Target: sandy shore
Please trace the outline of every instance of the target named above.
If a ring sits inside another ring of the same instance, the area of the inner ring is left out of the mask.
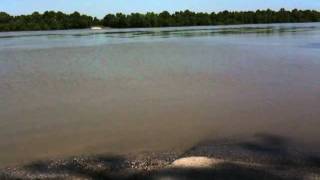
[[[113,156],[109,155],[100,155],[88,157],[74,157],[66,159],[40,161],[17,167],[13,167],[2,169],[0,173],[0,179],[264,179],[268,180],[277,179],[298,179],[315,180],[320,179],[320,158],[319,154],[298,146],[289,140],[285,138],[273,135],[264,134],[260,134],[249,140],[226,139],[211,141],[206,141],[195,146],[183,153],[167,152],[162,152],[152,153],[148,152],[132,155]]]

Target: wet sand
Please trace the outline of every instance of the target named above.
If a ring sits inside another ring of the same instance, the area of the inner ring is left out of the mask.
[[[291,180],[296,179],[315,180],[320,178],[320,154],[304,148],[298,143],[291,139],[277,135],[267,134],[256,134],[255,136],[242,138],[222,139],[202,142],[196,145],[184,152],[146,152],[137,154],[117,155],[105,155],[85,156],[34,162],[23,166],[13,167],[0,170],[0,178],[5,179],[92,179],[162,179],[166,178],[173,179],[252,179],[279,180]]]

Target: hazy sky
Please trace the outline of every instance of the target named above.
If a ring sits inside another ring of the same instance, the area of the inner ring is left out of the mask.
[[[0,0],[0,11],[4,11],[14,15],[23,14],[27,14],[36,11],[42,12],[46,10],[57,10],[69,13],[75,11],[88,14],[94,16],[103,17],[106,13],[122,12],[126,13],[137,12],[145,12],[150,11],[159,12],[163,10],[167,10],[171,12],[188,9],[195,11],[204,11],[208,12],[226,10],[251,10],[271,8],[272,9],[278,9],[282,7],[290,9],[294,8],[305,9],[313,9],[320,10],[320,0]]]

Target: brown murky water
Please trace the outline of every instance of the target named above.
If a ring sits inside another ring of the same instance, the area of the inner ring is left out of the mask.
[[[0,33],[0,166],[29,162],[34,160],[78,155],[104,153],[134,153],[142,151],[165,151],[169,150],[182,151],[205,139],[248,135],[256,133],[273,133],[291,137],[302,142],[308,147],[320,151],[320,24],[287,24],[282,25],[182,28],[129,30],[126,34],[108,30],[96,32],[86,31],[31,32],[23,33]]]

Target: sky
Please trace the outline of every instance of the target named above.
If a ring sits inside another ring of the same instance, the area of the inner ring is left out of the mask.
[[[198,12],[200,11],[205,12],[228,10],[247,10],[266,9],[268,8],[276,10],[281,8],[292,9],[296,8],[301,9],[311,9],[320,10],[320,0],[0,0],[0,10],[8,13],[12,15],[29,14],[35,11],[42,12],[49,10],[61,11],[66,13],[70,13],[76,11],[93,16],[96,16],[100,18],[109,13],[121,12],[125,13],[138,12],[144,13],[149,11],[160,12],[167,9],[169,12],[173,12],[187,9]]]

